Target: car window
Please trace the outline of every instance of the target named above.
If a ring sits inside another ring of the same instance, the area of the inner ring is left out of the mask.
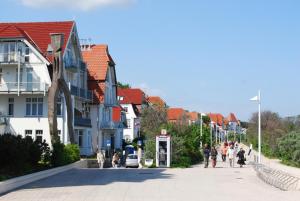
[[[138,159],[137,155],[130,155],[129,154],[128,159]]]

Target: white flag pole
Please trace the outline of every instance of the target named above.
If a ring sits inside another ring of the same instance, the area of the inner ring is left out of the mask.
[[[261,164],[261,92],[259,89],[258,94],[258,163]]]

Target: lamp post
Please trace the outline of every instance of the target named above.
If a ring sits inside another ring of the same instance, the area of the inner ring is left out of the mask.
[[[210,127],[210,148],[212,148],[213,135],[212,137],[212,135],[214,122],[212,121],[211,120]]]
[[[258,96],[256,96],[249,100],[254,101],[258,103],[258,162],[260,165],[261,161],[261,92],[259,89],[258,94]]]
[[[203,146],[202,142],[203,130],[203,116],[206,116],[206,114],[202,113],[200,115],[200,148],[204,147]]]

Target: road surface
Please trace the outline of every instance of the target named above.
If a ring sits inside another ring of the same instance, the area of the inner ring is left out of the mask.
[[[129,201],[153,201],[157,200],[162,201],[227,201],[300,201],[300,192],[285,192],[270,186],[261,181],[256,175],[254,171],[251,167],[239,168],[229,168],[227,163],[218,162],[218,168],[214,169],[212,168],[204,169],[202,165],[186,169],[144,169],[140,170],[136,169],[74,169],[30,184],[0,197],[0,201],[8,200],[29,201]]]

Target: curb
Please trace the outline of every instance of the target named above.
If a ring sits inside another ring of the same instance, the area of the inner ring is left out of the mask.
[[[42,179],[58,174],[62,172],[67,171],[74,168],[84,168],[87,166],[87,162],[84,158],[84,160],[78,161],[74,163],[68,165],[50,169],[43,171],[38,172],[22,176],[14,178],[1,182],[0,183],[0,195],[4,194],[15,189],[25,185],[36,181]]]

